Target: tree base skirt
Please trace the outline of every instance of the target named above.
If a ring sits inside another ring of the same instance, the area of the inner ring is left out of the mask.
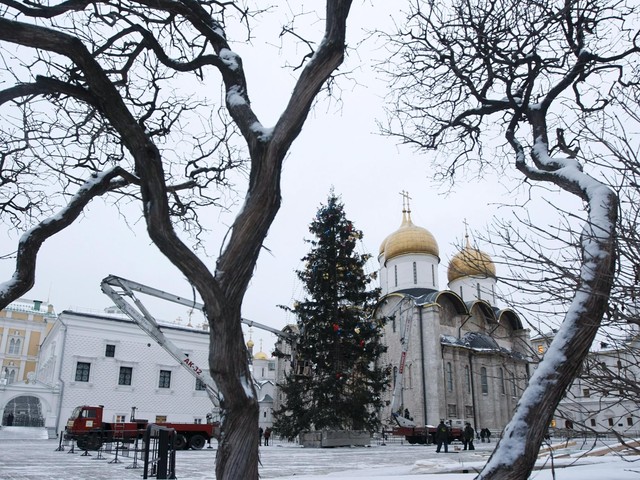
[[[301,433],[299,436],[300,445],[306,448],[322,448],[339,447],[362,446],[370,446],[371,434],[367,431],[345,430],[321,430]]]

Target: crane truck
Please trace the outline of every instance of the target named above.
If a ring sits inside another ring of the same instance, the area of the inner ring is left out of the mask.
[[[435,443],[436,427],[431,425],[420,426],[412,419],[408,418],[402,414],[402,398],[403,379],[413,319],[410,315],[406,317],[404,322],[404,326],[400,340],[401,348],[397,374],[394,380],[395,384],[392,394],[391,407],[391,416],[396,425],[391,429],[391,434],[395,436],[403,436],[411,444],[420,444]],[[450,432],[449,441],[458,440],[462,440],[463,433],[461,428],[453,427],[449,427]],[[399,310],[402,314],[402,304],[408,300],[406,296],[397,306],[394,313]],[[413,309],[413,303],[411,300],[411,305],[404,310],[411,312]]]
[[[148,420],[135,419],[135,409],[132,409],[131,422],[106,422],[103,416],[104,410],[104,405],[93,406],[83,405],[75,408],[67,421],[65,433],[65,438],[69,440],[75,440],[79,448],[83,450],[99,450],[103,444],[117,441],[125,443],[132,443],[137,439],[142,439],[148,426]],[[174,429],[176,433],[175,442],[175,449],[185,449],[190,448],[196,450],[202,449],[212,438],[219,438],[219,422],[208,421],[207,423],[179,423],[169,422],[157,423],[157,425]]]

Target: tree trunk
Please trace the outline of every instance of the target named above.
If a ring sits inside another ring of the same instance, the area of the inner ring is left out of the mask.
[[[247,353],[241,327],[240,309],[236,308],[237,315],[229,314],[225,317],[217,318],[212,324],[211,334],[210,365],[212,375],[217,384],[222,395],[221,405],[224,416],[221,423],[221,436],[216,457],[216,480],[258,479],[258,448],[259,442],[258,433],[259,407],[257,397],[249,370]]]

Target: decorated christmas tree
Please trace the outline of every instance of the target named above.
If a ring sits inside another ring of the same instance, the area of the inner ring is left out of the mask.
[[[369,288],[373,277],[365,272],[365,265],[371,255],[357,253],[357,247],[363,234],[346,218],[343,205],[332,191],[326,205],[321,206],[309,228],[315,238],[305,241],[311,245],[311,251],[303,258],[305,269],[295,272],[304,285],[305,298],[296,302],[293,307],[282,307],[296,315],[299,332],[291,358],[291,369],[279,387],[285,396],[283,406],[274,413],[276,430],[284,437],[293,438],[301,432],[322,429],[375,431],[379,425],[378,412],[382,404],[381,393],[388,381],[388,369],[379,366],[377,360],[385,348],[380,341],[383,326],[371,320],[372,309],[380,291]]]

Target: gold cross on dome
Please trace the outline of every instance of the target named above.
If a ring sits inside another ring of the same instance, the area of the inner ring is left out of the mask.
[[[404,190],[403,189],[400,193],[400,194],[403,198],[403,212],[410,212],[410,206],[409,201],[411,198],[408,192]]]

